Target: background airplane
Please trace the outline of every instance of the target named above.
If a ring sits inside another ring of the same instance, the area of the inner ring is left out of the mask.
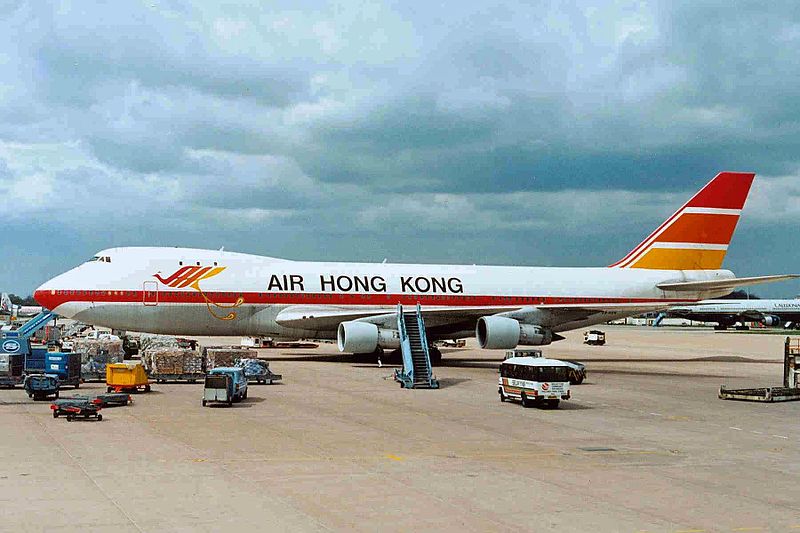
[[[508,349],[520,345],[545,345],[559,339],[560,332],[727,294],[737,287],[798,277],[789,275],[736,278],[732,272],[720,268],[755,175],[751,173],[722,172],[710,182],[627,255],[609,267],[565,268],[345,263],[294,261],[221,251],[177,248],[116,248],[102,251],[89,261],[43,284],[34,294],[37,301],[62,316],[115,329],[185,335],[259,335],[289,338],[337,339],[341,352],[369,353],[399,346],[397,305],[420,305],[429,341],[475,337],[484,349]]]
[[[0,314],[8,315],[14,318],[32,317],[41,312],[43,308],[40,306],[26,306],[14,304],[11,300],[9,294],[5,293],[0,294]]]
[[[708,300],[699,302],[695,305],[674,307],[660,314],[664,317],[671,317],[684,318],[696,321],[719,323],[714,329],[724,330],[739,323],[743,328],[745,322],[757,322],[769,327],[783,325],[788,328],[800,326],[800,299],[734,299],[729,300]]]

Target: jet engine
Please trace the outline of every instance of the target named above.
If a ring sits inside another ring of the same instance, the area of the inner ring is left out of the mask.
[[[486,316],[478,319],[476,327],[476,337],[482,349],[512,349],[519,345],[546,345],[551,343],[553,339],[552,331],[537,325],[524,324],[514,319],[496,316]]]
[[[773,315],[765,315],[761,321],[763,325],[767,327],[771,327],[779,325],[781,321],[780,317]]]
[[[355,353],[371,353],[375,351],[379,348],[386,348],[393,349],[401,347],[398,330],[383,329],[372,323],[357,321],[340,322],[337,332],[337,341],[338,347],[341,352]]]

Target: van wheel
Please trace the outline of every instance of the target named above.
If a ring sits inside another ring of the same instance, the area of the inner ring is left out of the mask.
[[[233,402],[232,398],[231,400],[227,400],[229,401],[227,402],[229,407],[231,407],[233,403]]]
[[[202,401],[202,406],[205,407],[207,403],[207,402],[204,398]]]
[[[144,386],[144,392],[150,392],[151,390],[151,388],[149,384]]]
[[[54,418],[58,418],[59,415],[58,414],[57,410],[53,410],[53,416]]]
[[[102,414],[98,414],[97,417],[97,421],[101,421],[103,420],[103,416]]]
[[[521,394],[521,402],[523,406],[523,407],[527,408],[532,407],[532,402],[528,400],[528,399],[527,395],[523,392]]]
[[[507,398],[506,397],[503,392],[502,388],[499,388],[498,391],[500,399],[501,402],[505,402]]]
[[[242,399],[246,399],[248,397],[248,393],[246,389],[242,397]]]

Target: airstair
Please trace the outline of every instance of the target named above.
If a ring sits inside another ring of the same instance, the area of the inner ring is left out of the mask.
[[[439,383],[432,375],[432,368],[429,349],[420,304],[417,303],[416,312],[405,312],[401,304],[398,304],[397,311],[398,331],[400,332],[401,350],[403,361],[403,369],[395,370],[395,380],[399,382],[403,388],[427,388],[434,389],[439,388]]]
[[[662,313],[664,312],[658,314],[652,325],[654,327],[660,327],[660,326],[662,322],[666,317],[666,313]]]

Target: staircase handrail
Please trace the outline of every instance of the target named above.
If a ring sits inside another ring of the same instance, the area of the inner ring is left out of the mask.
[[[420,332],[422,347],[425,353],[425,358],[427,369],[427,374],[429,379],[433,378],[431,361],[430,360],[429,346],[427,341],[426,330],[422,316],[420,301],[416,303],[416,317]]]
[[[411,353],[411,349],[410,340],[407,334],[402,304],[398,302],[397,309],[397,316],[399,336],[400,336],[401,350],[403,361],[404,372],[412,382],[414,378],[413,361]]]

